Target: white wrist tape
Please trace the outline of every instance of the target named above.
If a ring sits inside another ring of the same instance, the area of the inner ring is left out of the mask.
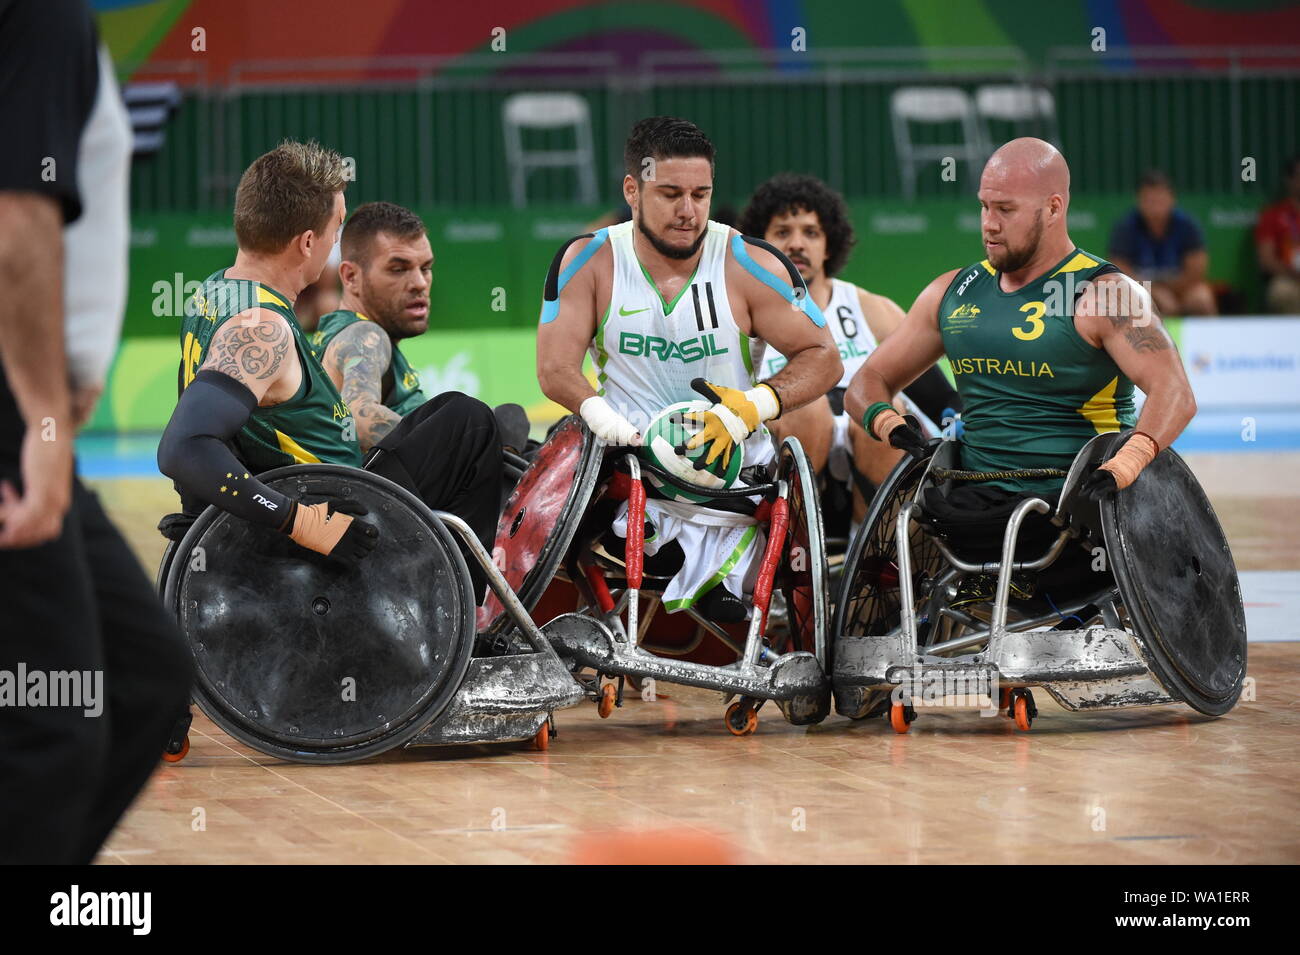
[[[766,385],[759,385],[745,392],[745,397],[753,403],[759,414],[760,423],[776,418],[781,410],[779,402],[773,389]]]
[[[580,414],[594,435],[612,446],[639,446],[641,442],[639,432],[629,421],[611,407],[603,397],[594,395],[584,400],[580,407]]]

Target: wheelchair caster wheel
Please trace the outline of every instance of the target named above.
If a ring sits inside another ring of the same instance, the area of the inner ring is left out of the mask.
[[[179,762],[185,758],[190,748],[190,742],[187,734],[179,744],[169,742],[162,755],[163,761],[171,763]]]
[[[1032,694],[1028,689],[1017,689],[1011,692],[1011,714],[1018,729],[1026,732],[1030,730],[1033,720],[1037,715],[1037,711]]]
[[[725,721],[729,732],[736,736],[747,736],[755,732],[758,724],[758,715],[757,708],[747,701],[737,700],[730,704],[725,712]]]
[[[616,701],[616,690],[614,685],[606,683],[600,689],[597,703],[598,713],[602,719],[607,718],[611,715],[615,707]]]
[[[1001,714],[1009,718],[1014,717],[1011,698],[1012,690],[1009,688],[1002,688],[999,693],[999,701],[998,708]]]
[[[531,741],[531,748],[537,751],[544,752],[549,750],[552,732],[550,722],[548,718],[541,726]]]
[[[916,718],[916,713],[912,706],[900,702],[894,702],[889,711],[889,719],[891,726],[896,733],[903,734],[908,732],[911,724]]]

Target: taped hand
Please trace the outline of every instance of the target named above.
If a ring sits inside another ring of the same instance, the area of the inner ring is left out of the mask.
[[[379,540],[379,531],[373,524],[355,518],[368,513],[368,509],[358,502],[345,500],[305,504],[299,501],[294,502],[283,530],[299,545],[324,555],[346,567],[353,567],[373,551]]]

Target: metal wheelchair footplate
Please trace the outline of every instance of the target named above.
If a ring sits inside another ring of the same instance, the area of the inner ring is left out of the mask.
[[[766,653],[765,658],[773,661],[768,665],[749,664],[741,661],[723,667],[664,658],[630,645],[617,637],[611,628],[596,618],[576,612],[555,617],[543,630],[561,654],[572,658],[579,665],[600,671],[728,692],[778,702],[789,701],[801,696],[829,692],[829,683],[815,656],[808,651],[796,651],[780,655]]]
[[[477,537],[462,519],[445,511],[434,513],[461,541],[485,573],[490,588],[525,643],[530,644],[533,651],[472,658],[462,683],[445,712],[406,746],[440,745],[521,740],[537,736],[556,710],[581,703],[586,693],[555,652],[543,629],[539,630]]]
[[[846,686],[861,686],[881,691],[912,682],[924,687],[943,682],[993,686],[1042,686],[1068,709],[1091,709],[1177,702],[1153,681],[1130,632],[1100,627],[1076,630],[1002,630],[997,635],[997,655],[978,654],[955,657],[918,653],[907,645],[901,630],[875,637],[842,637],[836,651],[836,682]]]
[[[584,692],[555,653],[534,653],[472,658],[461,686],[443,715],[408,743],[408,747],[522,740],[536,736],[555,710],[575,705],[583,700]]]

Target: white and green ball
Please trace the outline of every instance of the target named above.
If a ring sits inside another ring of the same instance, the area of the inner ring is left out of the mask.
[[[692,485],[714,490],[730,488],[737,483],[743,464],[743,445],[734,445],[728,465],[724,468],[722,454],[709,466],[697,471],[693,466],[708,453],[708,445],[680,454],[676,450],[703,428],[698,422],[684,420],[687,413],[707,411],[713,404],[704,400],[677,402],[665,408],[652,420],[643,433],[643,440],[640,452],[643,459],[665,471],[683,477],[681,482],[668,482],[647,473],[646,478],[666,498],[698,503],[707,502],[709,498],[691,490]]]

